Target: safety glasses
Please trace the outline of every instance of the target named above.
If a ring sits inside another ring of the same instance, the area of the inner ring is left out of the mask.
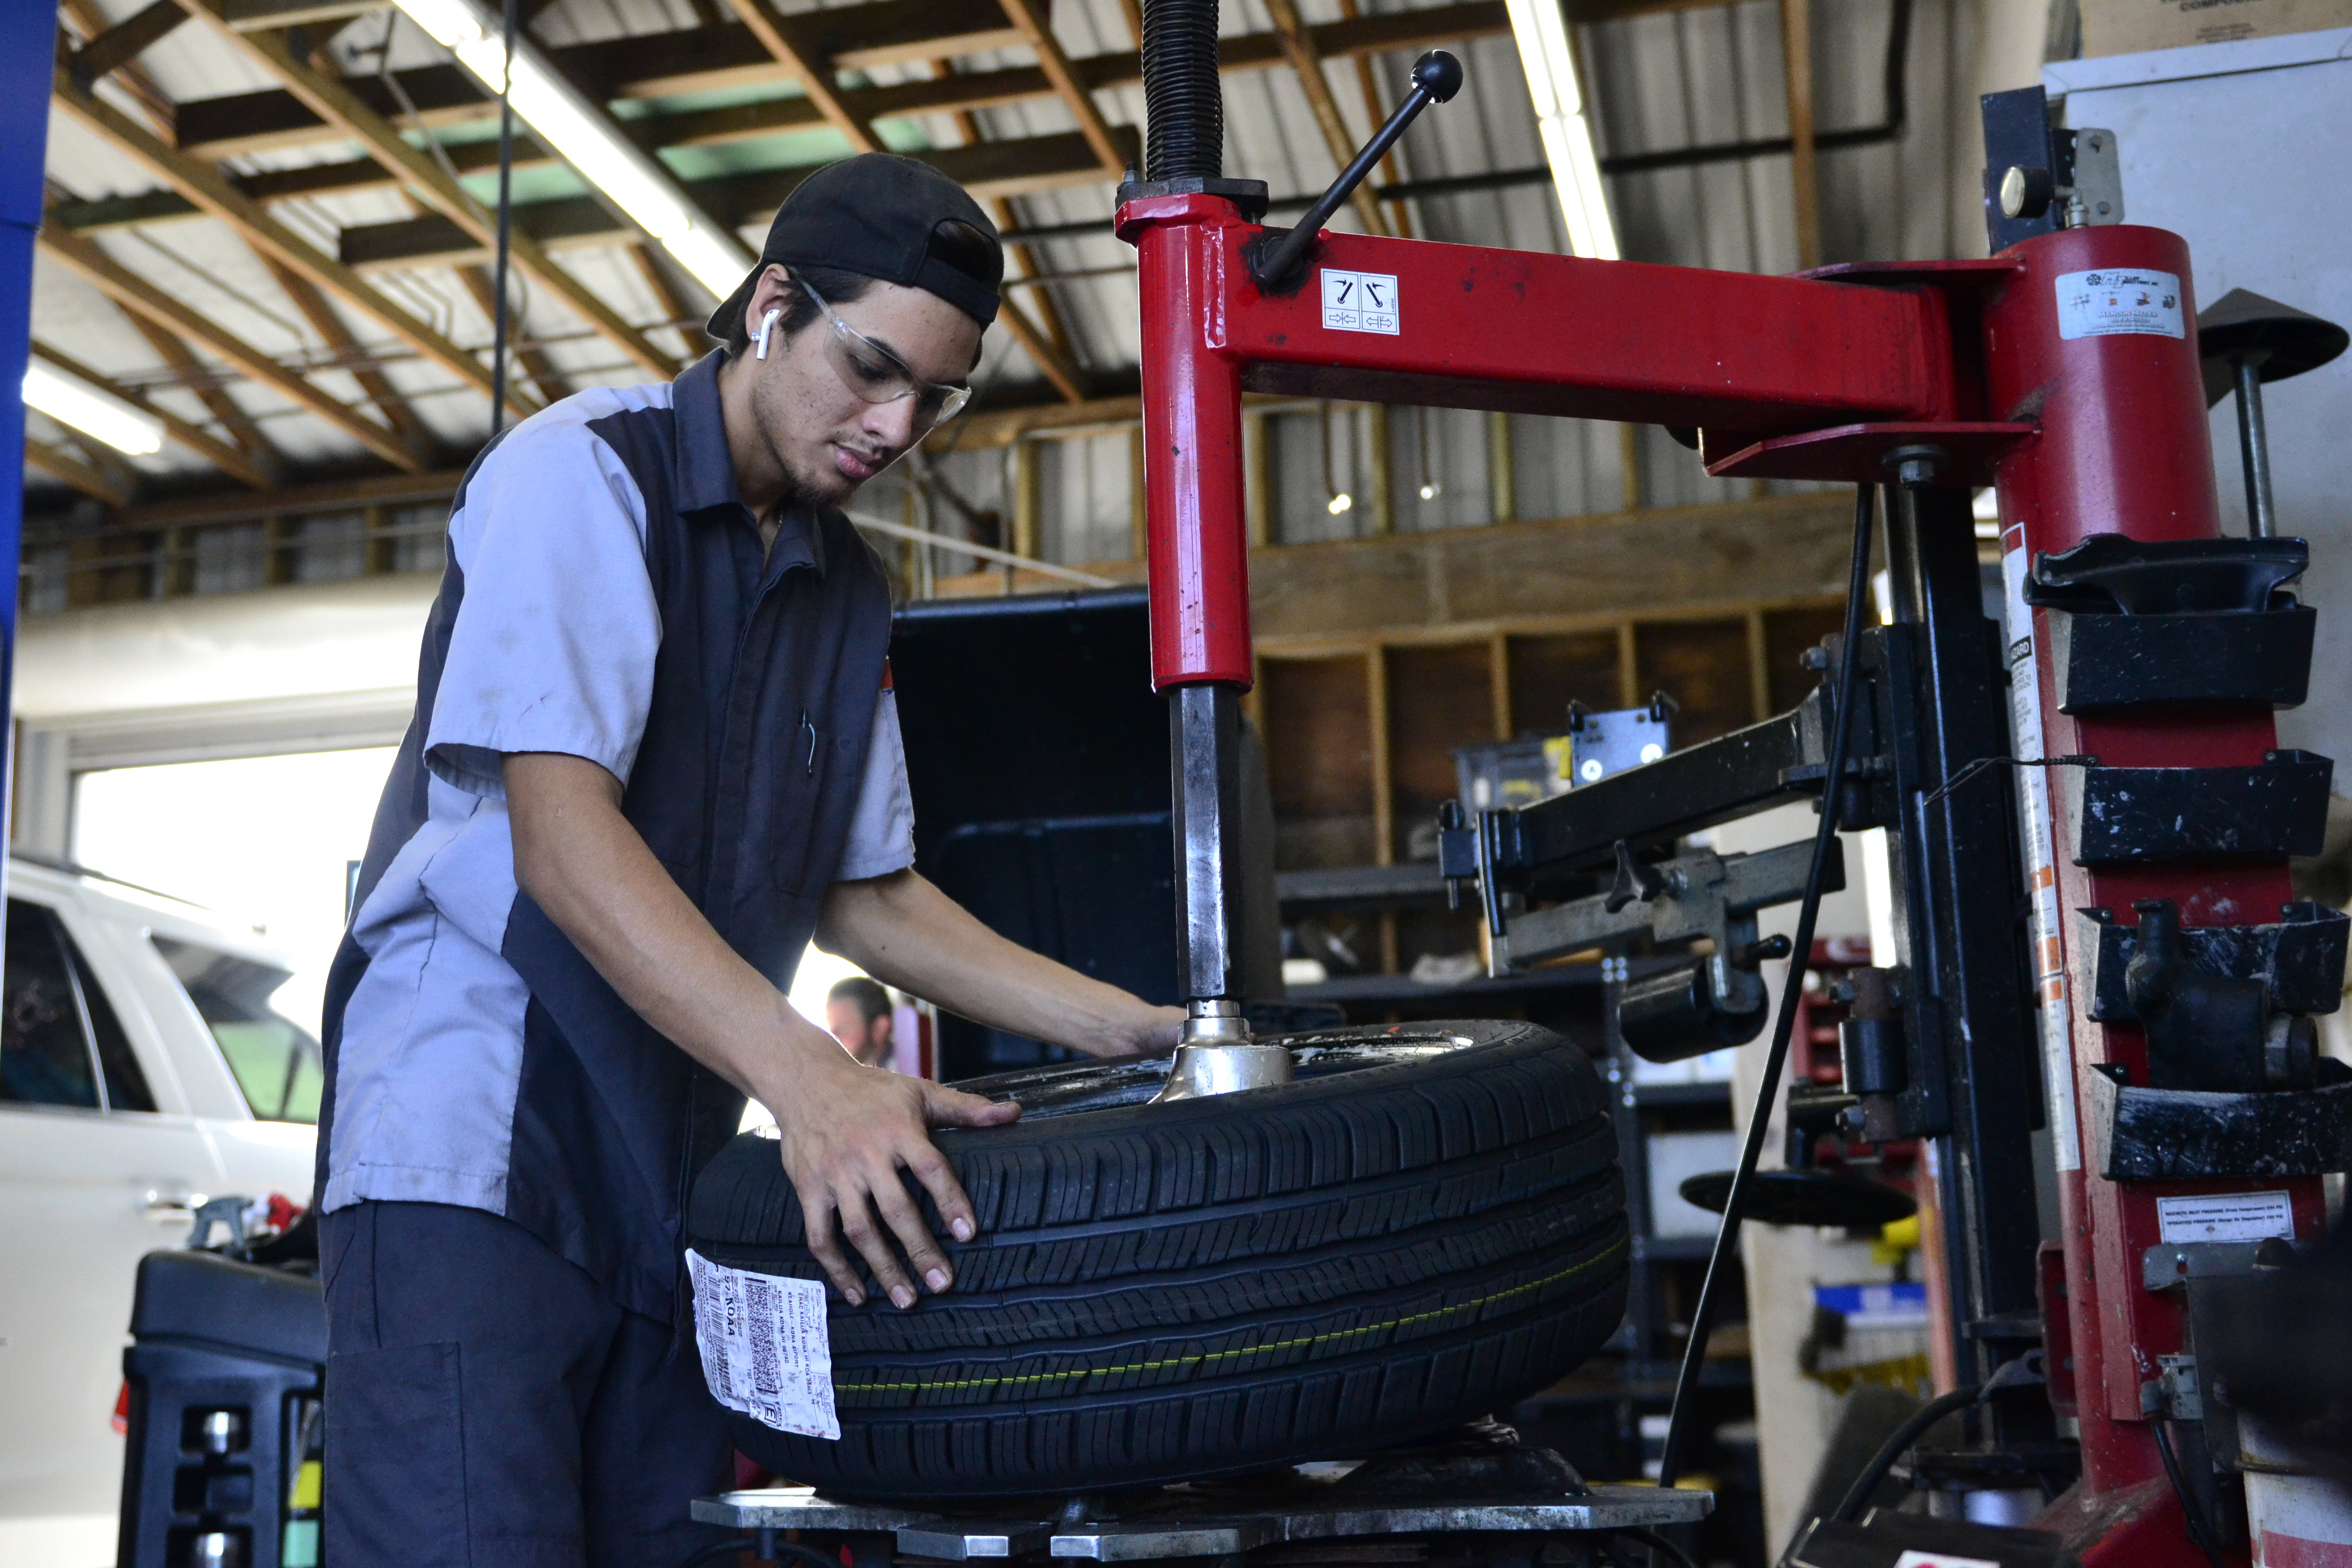
[[[831,330],[827,346],[833,367],[845,386],[866,402],[881,405],[908,397],[915,398],[917,430],[927,430],[957,415],[969,401],[972,391],[968,385],[932,384],[917,377],[898,357],[856,331],[833,311],[829,303],[803,279],[800,285],[818,306]]]

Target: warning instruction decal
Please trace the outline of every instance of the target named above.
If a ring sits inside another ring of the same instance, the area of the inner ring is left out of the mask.
[[[1320,271],[1322,325],[1327,329],[1397,335],[1401,332],[1396,276],[1325,268]]]
[[[709,1390],[718,1402],[778,1430],[829,1439],[840,1437],[832,1376],[824,1287],[818,1281],[778,1278],[716,1265],[689,1249],[686,1255],[693,1289],[696,1333]]]
[[[2034,965],[2035,1003],[2055,1162],[2059,1170],[2077,1170],[2081,1165],[2070,1018],[2048,781],[2043,769],[2015,769]],[[2020,528],[2004,535],[2005,624],[2013,756],[2044,757],[2046,748],[2032,612],[2023,596],[2028,558]]]
[[[2060,334],[2063,340],[2120,334],[2158,334],[2178,339],[2184,336],[2184,319],[2179,277],[2157,270],[2124,268],[2063,274],[2056,279],[2056,300]]]
[[[2214,1241],[2243,1241],[2294,1237],[2294,1223],[2289,1194],[2284,1190],[2221,1195],[2164,1197],[2158,1199],[2160,1238],[2166,1244]]]

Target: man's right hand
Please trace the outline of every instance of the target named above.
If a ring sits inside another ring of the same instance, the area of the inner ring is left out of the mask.
[[[862,1304],[866,1292],[843,1240],[863,1258],[880,1289],[901,1310],[913,1307],[918,1294],[908,1269],[935,1293],[946,1292],[953,1279],[950,1267],[900,1174],[912,1172],[957,1241],[970,1241],[978,1229],[972,1205],[927,1132],[933,1126],[1000,1126],[1018,1119],[1020,1109],[917,1079],[859,1065],[825,1037],[828,1052],[803,1061],[766,1102],[777,1116],[784,1170],[800,1199],[808,1246],[836,1288],[852,1305]]]

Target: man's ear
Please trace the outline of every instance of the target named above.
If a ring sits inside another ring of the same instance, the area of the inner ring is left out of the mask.
[[[762,290],[772,289],[772,304],[781,305],[792,288],[792,274],[782,263],[771,263],[762,276]]]

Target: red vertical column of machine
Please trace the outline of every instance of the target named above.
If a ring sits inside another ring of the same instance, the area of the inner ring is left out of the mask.
[[[2186,243],[2167,231],[2118,225],[2063,230],[2027,241],[2007,253],[2024,264],[1986,310],[1985,342],[1990,405],[2007,417],[2036,420],[2041,435],[2002,461],[1997,477],[2011,590],[2036,557],[2110,531],[2146,541],[2216,538],[2219,525]],[[2085,1118],[2097,1066],[2121,1062],[2147,1083],[2147,1047],[2139,1026],[2094,1023],[2086,1015],[2087,909],[2108,908],[2127,923],[2135,899],[2172,898],[2188,925],[2236,925],[2273,920],[2291,893],[2285,865],[2181,861],[2092,868],[2076,864],[2080,774],[2030,773],[2023,788],[2046,792],[2048,830],[2029,869],[2045,906],[2036,931],[2054,1139],[2058,1141],[2069,1308],[2087,1506],[2095,1509],[2139,1486],[2162,1487],[2159,1458],[2141,1412],[2141,1384],[2158,1375],[2157,1356],[2179,1351],[2184,1330],[2178,1303],[2140,1287],[2139,1256],[2160,1240],[2158,1198],[2185,1193],[2289,1188],[2299,1234],[2315,1235],[2323,1220],[2317,1180],[2123,1184],[2103,1178]],[[2021,747],[2038,719],[2042,755],[2092,755],[2109,767],[2256,766],[2276,740],[2269,712],[2216,709],[2144,715],[2069,715],[2058,711],[2046,611],[2034,610],[2035,710],[2021,711]],[[2084,296],[2122,271],[2178,279],[2177,331],[2084,328]],[[2181,1538],[2176,1513],[2165,1531],[2124,1531],[2103,1540],[2086,1562],[2201,1562]]]
[[[1139,247],[1142,400],[1152,670],[1155,689],[1211,681],[1247,689],[1253,679],[1247,576],[1244,460],[1238,365],[1223,353],[1228,268],[1238,268],[1233,232],[1242,219],[1230,201],[1212,195],[1166,195],[1132,201],[1118,213],[1118,234]]]

